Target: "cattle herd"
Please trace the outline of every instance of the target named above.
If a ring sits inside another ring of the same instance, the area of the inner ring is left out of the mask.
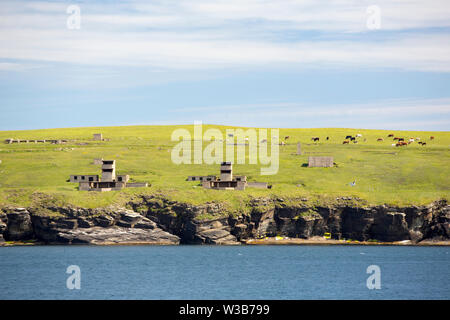
[[[427,142],[423,142],[422,143],[421,138],[417,137],[403,138],[405,137],[397,137],[393,135],[395,134],[388,134],[387,138],[392,138],[394,143],[391,145],[397,147],[406,146],[412,143],[416,142],[420,145],[425,146]],[[342,143],[343,144],[350,144],[350,142],[357,143],[358,143],[358,138],[362,138],[362,134],[356,134],[355,136],[351,135],[347,135]],[[314,142],[319,142],[321,138],[317,137],[313,137],[310,139]],[[377,142],[383,142],[384,138],[380,137],[378,139],[377,137]],[[435,138],[434,136],[430,136],[429,140],[434,140]],[[327,135],[326,139],[328,142],[329,138]],[[366,139],[363,140],[366,141]]]

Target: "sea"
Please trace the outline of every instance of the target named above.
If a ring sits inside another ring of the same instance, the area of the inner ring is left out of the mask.
[[[440,246],[419,247],[415,246],[367,246],[351,245],[316,246],[312,245],[292,246],[204,246],[194,245],[164,246],[24,246],[0,247],[0,299],[183,299],[195,300],[264,299],[286,300],[309,299],[381,299],[450,299],[450,247]]]

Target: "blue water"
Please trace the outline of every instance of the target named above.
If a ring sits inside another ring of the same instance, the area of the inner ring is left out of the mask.
[[[33,247],[0,247],[0,299],[450,299],[450,247],[336,246],[241,246],[237,247],[217,246],[37,246]],[[79,265],[81,272],[81,289],[68,290],[66,280],[70,275],[65,272],[68,265]],[[368,290],[366,280],[370,275],[365,272],[369,265],[379,265],[381,272],[381,289]]]

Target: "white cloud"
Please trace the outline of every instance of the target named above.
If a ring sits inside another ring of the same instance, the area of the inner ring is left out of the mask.
[[[186,108],[173,110],[174,121],[178,123],[195,120],[188,117],[192,114],[196,117],[201,113],[203,123],[249,126],[274,127],[330,127],[386,129],[408,129],[412,130],[433,129],[433,125],[444,127],[450,122],[448,118],[450,114],[450,97],[440,99],[410,99],[382,100],[376,102],[353,104],[319,105],[281,102],[281,103],[214,106],[195,108]],[[239,112],[239,117],[236,117],[236,112]]]
[[[0,59],[10,59],[106,66],[135,66],[171,69],[199,69],[268,66],[283,66],[309,68],[351,67],[364,68],[396,68],[411,70],[450,72],[450,45],[448,33],[402,32],[389,32],[382,38],[366,28],[366,8],[373,1],[343,0],[328,1],[264,0],[185,0],[178,2],[156,1],[149,5],[141,2],[130,2],[114,6],[97,3],[81,3],[81,30],[66,30],[67,5],[47,2],[7,2],[0,13]],[[405,30],[417,28],[450,27],[450,2],[442,0],[423,1],[415,0],[376,1],[382,11],[382,30]],[[289,41],[283,40],[283,36],[299,30],[315,30],[318,36],[290,36]]]

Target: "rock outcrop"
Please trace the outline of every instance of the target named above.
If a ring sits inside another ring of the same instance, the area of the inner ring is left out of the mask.
[[[4,229],[3,233],[5,240],[14,241],[34,239],[42,243],[59,244],[179,244],[179,237],[164,231],[152,221],[130,210],[113,208],[100,210],[61,208],[59,212],[52,211],[48,209],[36,208],[25,209],[20,207],[8,211],[6,219],[6,228],[0,224],[0,231]],[[59,208],[50,208],[54,210]]]
[[[17,241],[33,239],[43,243],[78,244],[130,244],[134,243],[151,244],[196,244],[235,245],[250,239],[279,236],[306,239],[330,233],[332,239],[351,239],[361,241],[375,240],[386,242],[409,240],[413,243],[424,241],[450,241],[450,205],[445,201],[439,201],[427,206],[396,207],[392,206],[364,206],[342,204],[326,207],[309,207],[303,200],[293,201],[276,200],[265,198],[251,200],[244,212],[228,212],[226,207],[219,203],[210,203],[195,205],[173,201],[159,197],[144,196],[127,204],[131,209],[115,207],[92,209],[65,207],[25,208],[3,208],[0,212],[0,241]]]

